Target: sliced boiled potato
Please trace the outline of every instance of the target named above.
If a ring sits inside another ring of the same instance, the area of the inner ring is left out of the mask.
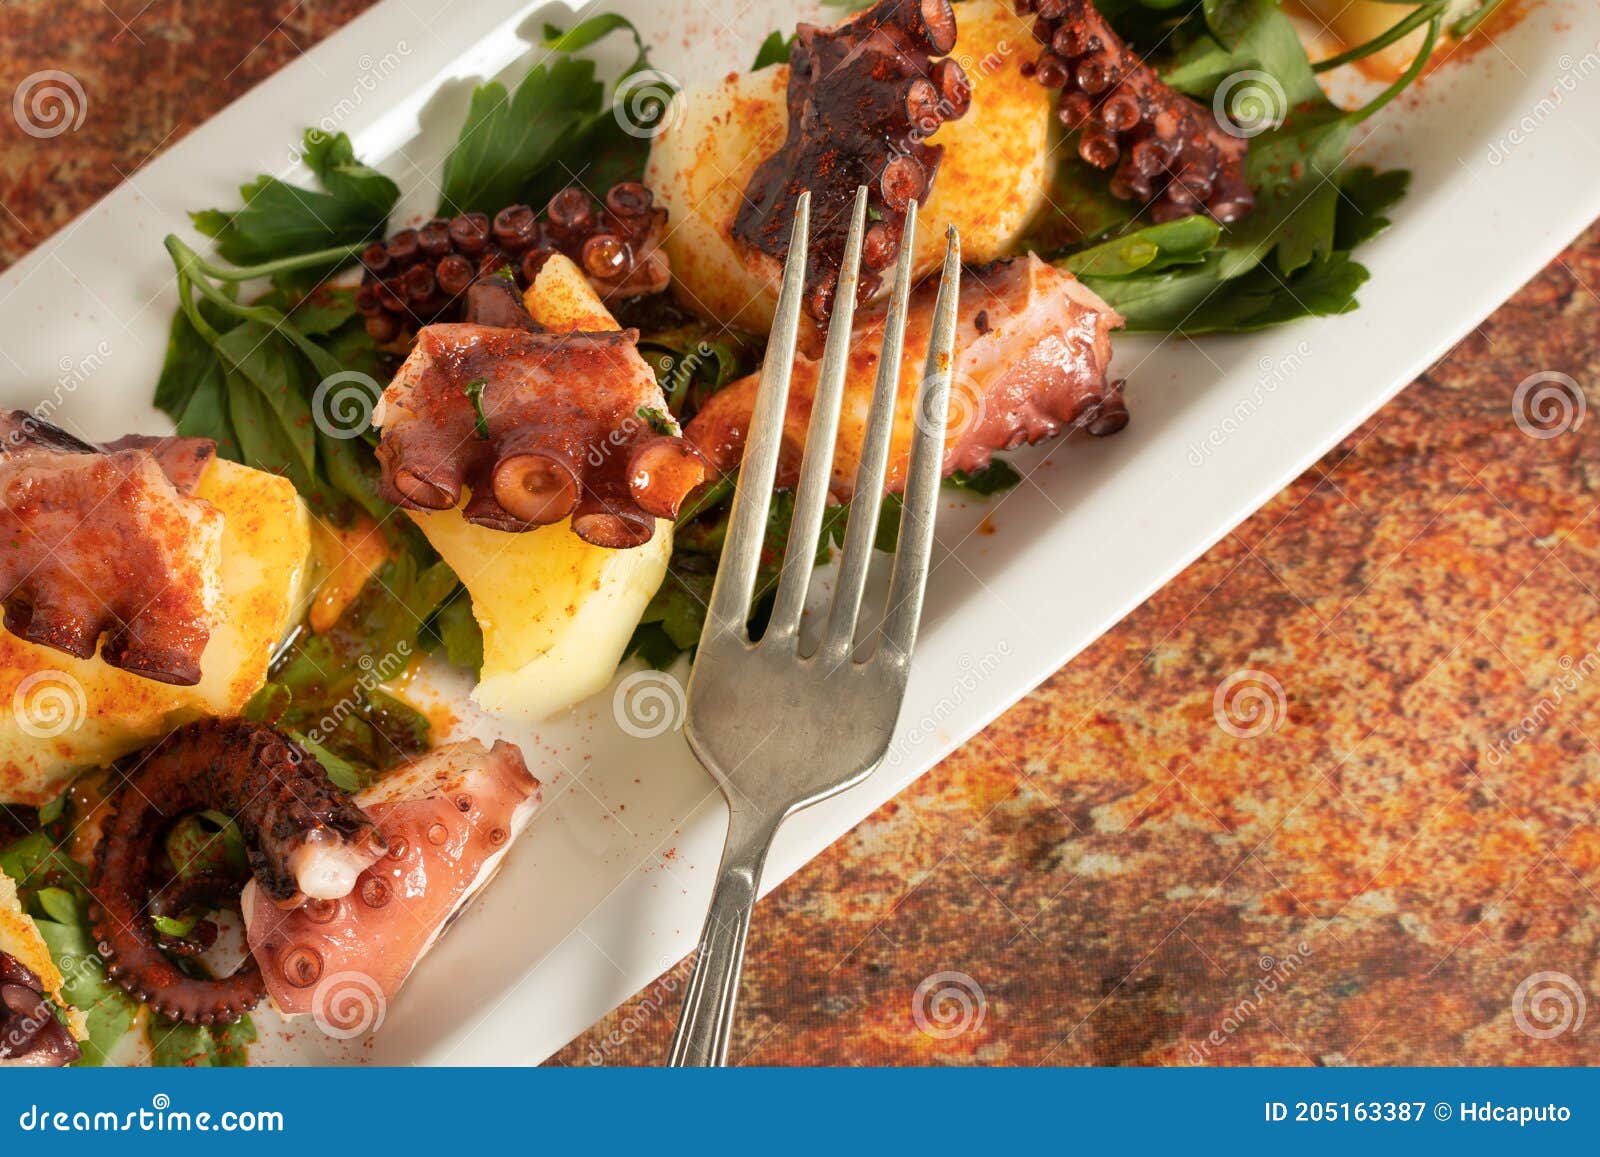
[[[578,538],[566,521],[519,533],[505,533],[470,524],[455,510],[438,512],[408,511],[437,551],[463,581],[484,636],[484,661],[474,698],[486,711],[543,719],[603,689],[609,683],[642,614],[664,578],[672,547],[671,521],[659,519],[651,541],[626,551],[597,547]],[[617,324],[576,265],[559,254],[548,261],[525,296],[525,304],[537,322],[553,331],[617,329]]]
[[[753,171],[783,144],[787,131],[787,64],[730,76],[710,88],[684,90],[653,144],[644,179],[669,214],[665,247],[671,264],[675,289],[683,303],[714,320],[764,332],[770,328],[779,279],[775,263],[747,260],[730,230]],[[977,264],[1006,255],[1045,199],[1054,93],[1021,72],[1038,53],[1028,28],[1003,0],[968,0],[957,7],[958,40],[952,53],[972,82],[972,106],[963,118],[943,124],[927,141],[945,148],[932,193],[919,215],[916,255],[917,277],[937,268],[944,253],[946,226],[960,230],[964,259]]]
[[[543,719],[603,689],[610,681],[636,625],[664,577],[671,548],[671,536],[660,528],[650,542],[632,549],[614,550],[593,546],[573,534],[568,523],[558,523],[511,535],[470,524],[455,511],[410,512],[441,557],[454,569],[466,587],[484,637],[484,661],[474,699],[487,711]]]
[[[68,1027],[78,1040],[87,1038],[87,1027],[85,1015],[68,1004],[63,993],[64,980],[35,922],[21,907],[15,882],[0,870],[0,952],[11,956],[38,977],[45,992],[67,1013]]]
[[[1319,31],[1328,33],[1333,45],[1330,51],[1313,54],[1314,58],[1331,57],[1352,47],[1369,42],[1421,6],[1379,0],[1298,0],[1298,7],[1311,18]],[[1426,27],[1422,26],[1363,60],[1360,67],[1380,79],[1390,80],[1397,77],[1411,64],[1426,42]],[[1479,6],[1482,0],[1454,0],[1445,13],[1444,27]]]
[[[0,704],[10,708],[0,711],[0,802],[40,805],[54,798],[78,769],[108,762],[156,739],[182,723],[206,716],[235,716],[264,683],[272,652],[304,611],[312,519],[289,480],[218,458],[208,465],[194,493],[223,513],[217,621],[201,659],[201,681],[189,687],[167,685],[107,666],[97,657],[81,660],[0,631]]]

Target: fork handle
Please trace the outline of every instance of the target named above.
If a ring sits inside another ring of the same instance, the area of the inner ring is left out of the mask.
[[[725,1066],[750,922],[759,887],[763,866],[779,822],[736,808],[731,811],[729,829],[708,915],[697,947],[695,963],[669,1056],[669,1064],[674,1067]]]

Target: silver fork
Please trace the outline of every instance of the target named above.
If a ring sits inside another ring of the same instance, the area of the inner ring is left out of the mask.
[[[959,239],[951,229],[921,389],[886,617],[869,656],[857,662],[854,638],[879,515],[901,366],[916,217],[916,203],[909,205],[838,577],[820,642],[811,654],[800,654],[801,622],[824,514],[847,363],[867,205],[865,186],[857,194],[810,422],[788,541],[772,616],[759,642],[750,642],[747,627],[776,471],[801,307],[810,209],[809,192],[800,198],[727,536],[688,689],[686,733],[694,754],[718,782],[730,809],[730,827],[669,1062],[676,1066],[725,1064],[750,919],[770,843],[787,816],[862,782],[885,758],[903,698],[929,568],[949,395],[959,277]]]

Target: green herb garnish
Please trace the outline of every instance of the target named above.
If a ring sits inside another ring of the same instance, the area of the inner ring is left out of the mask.
[[[1419,76],[1440,32],[1446,0],[1432,0],[1378,38],[1343,55],[1344,64],[1378,50],[1419,26],[1428,28],[1425,44],[1406,73],[1365,106],[1345,112],[1326,98],[1292,23],[1274,0],[1209,0],[1175,6],[1167,0],[1127,0],[1101,6],[1124,33],[1158,53],[1151,59],[1168,83],[1209,106],[1229,79],[1249,72],[1272,117],[1251,138],[1247,174],[1258,201],[1253,213],[1225,228],[1200,216],[1158,225],[1143,224],[1134,207],[1108,197],[1105,176],[1089,171],[1072,155],[1059,174],[1052,199],[1087,240],[1055,256],[1059,265],[1075,272],[1127,320],[1127,329],[1189,334],[1250,331],[1310,316],[1342,313],[1356,307],[1356,292],[1369,275],[1350,253],[1388,222],[1379,215],[1366,225],[1351,225],[1350,215],[1364,210],[1361,184],[1403,189],[1404,175],[1357,176],[1346,168],[1352,132]],[[1052,214],[1034,229],[1046,249],[1062,222]]]
[[[477,378],[470,381],[463,387],[463,391],[472,404],[474,410],[476,435],[481,440],[488,441],[491,436],[488,420],[483,408],[482,395],[488,383],[486,378]]]
[[[243,207],[229,211],[210,209],[190,214],[197,230],[217,241],[217,252],[228,262],[245,265],[267,262],[291,254],[299,254],[379,239],[400,193],[395,181],[356,160],[350,139],[343,133],[330,135],[314,128],[305,130],[301,154],[322,188],[309,191],[265,174],[240,188]]]
[[[647,423],[653,432],[659,435],[676,435],[682,433],[680,428],[671,415],[657,408],[640,406],[636,411],[636,416]]]
[[[752,72],[777,64],[786,64],[789,59],[792,36],[786,38],[781,31],[775,30],[761,43],[752,66]]]
[[[951,488],[986,497],[1012,489],[1021,482],[1021,475],[1006,461],[995,457],[986,467],[973,472],[955,471],[944,480]]]

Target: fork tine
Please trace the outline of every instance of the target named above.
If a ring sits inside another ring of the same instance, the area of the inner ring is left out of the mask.
[[[960,240],[955,228],[951,227],[924,371],[917,402],[915,430],[910,455],[899,534],[889,595],[889,610],[883,631],[883,645],[899,653],[884,656],[898,662],[908,661],[916,636],[931,557],[935,513],[939,494],[952,372],[956,314],[960,280]]]
[[[828,493],[849,351],[862,244],[868,204],[868,189],[862,185],[858,190],[834,296],[834,305],[807,432],[801,471],[776,600],[764,640],[782,641],[798,632],[817,551],[824,510]]]
[[[745,637],[755,576],[764,539],[782,437],[789,384],[799,326],[807,254],[810,195],[808,190],[798,198],[782,283],[735,492],[729,530],[719,564],[701,640],[702,648],[724,634],[741,639]]]
[[[893,291],[886,317],[877,375],[854,486],[841,562],[827,624],[819,652],[837,661],[851,650],[879,520],[887,461],[902,370],[905,323],[910,292],[918,202],[908,201]]]

